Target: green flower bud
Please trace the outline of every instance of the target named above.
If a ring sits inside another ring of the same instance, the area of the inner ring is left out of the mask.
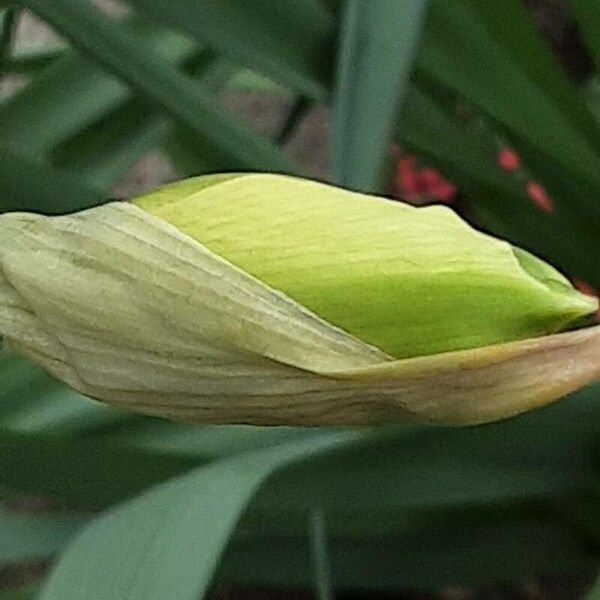
[[[434,206],[423,208],[356,193],[310,181],[268,174],[206,176],[172,185],[138,199],[135,203],[151,214],[160,217],[254,277],[285,294],[327,321],[395,358],[419,356],[539,336],[562,330],[576,324],[596,309],[596,300],[575,290],[565,278],[552,267],[512,245],[474,230],[446,206]]]
[[[114,203],[59,218],[20,213],[0,215],[0,333],[14,348],[86,395],[140,412],[189,421],[303,425],[368,424],[397,421],[469,424],[504,418],[550,402],[600,377],[600,327],[547,335],[578,324],[597,307],[594,300],[577,292],[557,271],[532,255],[472,229],[445,207],[417,208],[300,179],[275,175],[229,174],[196,178],[168,186],[130,203]]]

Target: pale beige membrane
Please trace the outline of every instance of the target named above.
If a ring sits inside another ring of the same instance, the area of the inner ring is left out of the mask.
[[[69,216],[50,218],[26,213],[0,216],[0,332],[15,348],[82,393],[139,412],[193,422],[304,425],[373,424],[402,421],[467,424],[497,420],[547,404],[600,377],[600,327],[483,348],[397,361],[324,321],[284,295],[264,285],[165,222],[127,203],[113,203]]]

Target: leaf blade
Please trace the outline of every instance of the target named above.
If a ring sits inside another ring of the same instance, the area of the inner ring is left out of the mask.
[[[350,0],[346,5],[345,19],[343,24],[334,107],[334,123],[332,157],[333,163],[332,172],[333,180],[340,185],[363,191],[377,191],[398,109],[403,99],[428,2],[401,3],[391,0],[374,3],[361,0]]]
[[[282,446],[248,455],[241,455],[192,472],[141,497],[92,523],[66,550],[43,591],[42,600],[89,598],[91,593],[99,600],[126,597],[132,600],[161,600],[166,597],[194,600],[206,593],[226,544],[233,532],[240,516],[252,496],[275,471],[292,462],[358,441],[364,434],[354,433],[323,433],[319,440]],[[74,581],[73,571],[86,575]],[[198,497],[198,490],[203,490],[203,497]],[[155,523],[150,529],[147,523]]]
[[[175,4],[166,4],[160,0],[128,0],[129,4],[141,11],[194,37],[202,44],[207,44],[237,63],[249,66],[316,100],[324,100],[327,96],[328,61],[324,60],[328,55],[334,23],[332,18],[317,0],[268,0],[240,2],[233,0],[204,0],[201,12],[193,0],[181,0]]]
[[[0,212],[32,210],[47,214],[59,214],[98,205],[104,200],[103,193],[81,182],[79,178],[43,163],[32,160],[19,155],[8,149],[0,147]]]
[[[216,99],[195,86],[185,77],[144,48],[119,24],[88,4],[70,0],[58,0],[50,4],[42,0],[23,0],[23,4],[39,16],[53,25],[74,43],[101,64],[126,82],[147,98],[157,103],[174,118],[200,137],[209,140],[214,151],[235,157],[241,166],[294,172],[295,168],[273,145],[249,130],[232,115],[220,106]]]

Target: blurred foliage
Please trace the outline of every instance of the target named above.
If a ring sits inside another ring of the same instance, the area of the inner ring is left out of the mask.
[[[86,0],[25,0],[0,3],[0,75],[25,75],[28,84],[0,102],[0,210],[30,210],[58,214],[102,203],[140,157],[157,148],[166,152],[181,175],[231,169],[302,172],[280,145],[313,105],[332,106],[332,178],[349,188],[388,191],[385,175],[392,142],[440,171],[460,189],[463,210],[477,225],[532,250],[576,278],[600,289],[600,267],[594,260],[600,246],[600,100],[595,71],[576,86],[558,64],[520,1],[435,0],[414,4],[352,0],[178,0],[130,0],[126,17],[109,17]],[[550,408],[503,423],[469,429],[296,430],[241,427],[192,427],[133,416],[81,398],[21,359],[5,352],[0,359],[0,484],[5,498],[41,496],[61,501],[62,510],[45,514],[5,510],[0,513],[0,564],[58,558],[45,586],[12,591],[6,598],[197,599],[216,582],[248,586],[315,587],[323,598],[334,588],[388,589],[517,582],[548,574],[594,576],[600,552],[600,386],[591,387]],[[291,98],[292,111],[279,140],[262,135],[219,101],[223,90],[252,89]],[[26,8],[53,27],[68,43],[63,46],[14,52],[15,25]],[[600,52],[600,5],[593,0],[572,0],[570,18],[577,23],[597,65]],[[516,149],[525,167],[518,176],[500,170],[494,156],[503,144]],[[553,212],[542,212],[524,191],[528,180],[540,181],[552,199]]]

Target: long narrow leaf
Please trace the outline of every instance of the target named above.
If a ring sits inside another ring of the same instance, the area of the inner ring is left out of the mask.
[[[333,178],[338,184],[363,191],[375,191],[378,187],[398,109],[404,95],[419,35],[426,10],[427,2],[404,3],[391,0],[372,2],[365,0],[348,0],[342,32],[336,90],[333,141]]]
[[[101,119],[58,147],[51,153],[50,158],[53,163],[105,191],[108,198],[111,194],[112,188],[137,161],[143,155],[154,148],[158,147],[171,128],[169,120],[152,107],[136,99],[124,103]]]
[[[9,74],[29,75],[37,73],[41,70],[53,64],[59,58],[63,56],[64,50],[60,48],[53,49],[34,51],[23,51],[17,52],[6,60],[4,67],[4,73]]]
[[[235,158],[218,155],[211,151],[211,146],[207,141],[192,135],[182,127],[171,127],[169,131],[163,140],[163,148],[174,163],[181,175],[188,176],[217,171],[235,170],[237,166]],[[234,68],[230,63],[222,59],[217,59],[204,70],[201,80],[203,87],[215,93],[224,87],[230,81]]]
[[[27,86],[0,105],[0,128],[3,144],[12,146],[21,154],[35,158],[43,157],[55,147],[76,135],[132,97],[132,92],[128,87],[74,50],[68,50],[41,73]],[[194,55],[197,51],[194,44],[179,35],[133,20],[126,26],[141,42],[148,45],[166,62],[178,64]]]
[[[250,499],[271,474],[288,463],[357,441],[365,434],[358,433],[324,433],[320,439],[286,445],[232,458],[192,472],[158,488],[96,520],[71,544],[61,558],[42,595],[42,600],[91,598],[111,600],[126,597],[130,600],[162,600],[167,597],[176,600],[196,600],[206,593],[225,547]]]
[[[5,73],[5,65],[8,59],[11,49],[20,11],[15,7],[0,11],[0,77]]]
[[[71,435],[77,432],[95,430],[109,426],[124,419],[129,414],[111,409],[99,403],[87,400],[75,393],[40,369],[27,361],[12,354],[1,354],[0,359],[0,429],[23,433],[29,433]]]
[[[591,53],[597,67],[600,67],[600,40],[599,36],[600,30],[600,6],[593,0],[573,0],[572,5],[587,46]]]
[[[87,509],[101,507],[129,498],[150,486],[182,473],[202,463],[199,459],[174,455],[169,456],[158,451],[151,452],[122,444],[111,446],[110,438],[104,437],[43,434],[39,432],[31,434],[19,433],[1,428],[0,433],[0,472],[3,488],[22,494],[33,494],[49,496],[61,499],[70,506]]]
[[[0,514],[0,565],[25,561],[46,559],[57,552],[73,537],[76,532],[90,517],[80,515],[65,514],[49,515],[40,515],[21,512],[2,510]]]
[[[323,100],[327,96],[330,63],[329,59],[332,46],[333,19],[318,0],[219,0],[203,0],[201,11],[194,0],[180,0],[175,3],[166,3],[161,0],[127,0],[142,13],[151,15],[159,22],[168,24],[195,37],[202,45],[206,44],[238,63],[245,65],[272,77],[286,86],[317,100]]]
[[[82,3],[77,0],[57,0],[49,4],[44,0],[23,0],[23,4],[39,16],[49,22],[73,42],[109,70],[125,81],[145,97],[156,103],[195,134],[210,141],[215,151],[236,157],[241,167],[295,171],[293,167],[274,146],[249,130],[219,104],[217,99],[198,88],[188,79],[138,43],[124,27],[87,3]]]
[[[105,199],[100,192],[80,182],[78,178],[42,163],[32,161],[5,148],[0,148],[0,212],[29,210],[47,214],[57,214],[71,211],[100,204]]]
[[[121,103],[117,108],[51,151],[50,159],[53,163],[81,176],[87,181],[105,190],[107,195],[111,195],[113,187],[144,154],[160,146],[166,138],[178,143],[181,139],[190,139],[196,148],[200,146],[199,142],[152,105],[135,98]],[[215,93],[223,87],[231,75],[233,67],[209,51],[195,53],[185,64],[185,68],[201,87]],[[236,167],[237,163],[223,164],[211,152],[210,146],[205,144],[205,150],[199,157],[213,166],[213,171]],[[196,175],[199,171],[197,163],[191,173]],[[185,169],[178,169],[185,174]],[[196,163],[200,158],[196,155]]]

